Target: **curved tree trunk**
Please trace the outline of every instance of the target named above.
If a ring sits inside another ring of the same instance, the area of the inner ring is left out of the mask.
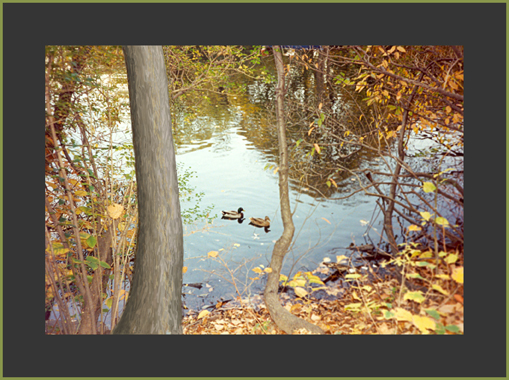
[[[268,279],[264,294],[266,305],[272,318],[278,327],[288,334],[292,334],[295,330],[304,328],[313,333],[322,334],[324,331],[317,326],[295,316],[282,307],[279,301],[278,295],[279,279],[284,258],[293,238],[295,228],[293,223],[290,206],[288,184],[288,151],[286,141],[284,114],[284,71],[281,51],[280,48],[275,46],[274,49],[274,54],[278,76],[278,86],[276,90],[276,112],[278,136],[280,160],[279,165],[279,181],[280,203],[282,217],[284,228],[282,235],[275,244],[270,265],[272,272],[268,274]]]
[[[183,257],[183,236],[173,140],[171,126],[167,80],[163,52],[161,46],[125,46],[124,51],[127,67],[138,193],[139,211],[139,230],[134,277],[126,308],[119,322],[114,329],[113,334],[182,334],[182,321],[181,298]]]

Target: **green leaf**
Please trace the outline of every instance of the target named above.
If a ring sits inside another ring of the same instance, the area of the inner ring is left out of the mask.
[[[419,276],[421,275],[417,273],[414,273],[410,274],[406,274],[406,277],[409,278],[420,279],[424,280],[422,276]]]
[[[105,303],[107,307],[111,309],[113,300],[113,297],[109,297],[111,298],[106,299]]]
[[[107,263],[103,261],[100,261],[99,263],[101,267],[108,269],[111,269],[111,266]]]
[[[436,188],[434,184],[430,182],[424,182],[423,185],[423,190],[427,193],[432,192],[436,190]]]
[[[88,245],[90,248],[94,248],[94,247],[97,243],[97,241],[96,237],[93,236],[89,236],[86,241]]]
[[[425,312],[432,317],[437,320],[441,319],[440,318],[440,315],[437,310],[433,309],[425,309]]]
[[[86,263],[90,268],[94,270],[98,268],[99,263],[99,259],[96,259],[98,258],[92,256],[88,256],[86,259]]]
[[[437,266],[435,265],[425,261],[422,261],[415,264],[419,267],[427,267],[431,269],[433,269]]]
[[[454,325],[447,325],[449,326],[445,326],[445,329],[451,332],[456,333],[460,332],[460,330],[458,326]]]
[[[445,334],[445,330],[444,326],[440,323],[436,322],[436,328],[435,330],[436,334],[441,335]]]

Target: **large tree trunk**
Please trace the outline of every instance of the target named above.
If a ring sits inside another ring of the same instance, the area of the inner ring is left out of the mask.
[[[274,54],[278,77],[278,86],[276,90],[276,112],[278,136],[280,160],[279,165],[279,184],[281,212],[284,228],[282,235],[275,244],[270,265],[272,272],[268,274],[268,279],[264,294],[266,305],[272,318],[278,327],[288,334],[292,334],[296,330],[303,328],[313,333],[322,334],[324,331],[317,326],[295,316],[282,307],[279,301],[278,295],[279,279],[284,258],[293,238],[295,228],[293,223],[290,206],[288,184],[288,151],[286,141],[284,114],[284,70],[281,51],[279,47],[274,47]]]
[[[134,276],[126,308],[119,322],[114,329],[113,334],[182,334],[182,321],[181,298],[183,257],[183,237],[176,167],[169,106],[168,85],[162,46],[125,46],[124,51],[127,67],[138,193],[139,229]]]

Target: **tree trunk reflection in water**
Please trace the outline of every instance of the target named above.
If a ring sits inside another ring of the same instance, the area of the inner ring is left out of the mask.
[[[323,334],[323,330],[317,326],[312,324],[293,315],[281,306],[278,295],[279,278],[284,258],[293,238],[295,229],[292,218],[290,207],[288,188],[288,152],[286,140],[284,113],[284,70],[282,56],[280,48],[275,46],[274,49],[274,56],[277,68],[278,82],[276,92],[276,115],[280,158],[279,163],[279,185],[281,212],[284,228],[282,235],[275,244],[270,265],[272,272],[268,274],[268,278],[264,295],[266,304],[272,318],[279,328],[286,332],[287,334],[291,334],[296,330],[303,328],[313,333]]]

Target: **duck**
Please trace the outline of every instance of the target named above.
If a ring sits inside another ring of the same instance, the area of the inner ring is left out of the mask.
[[[233,219],[242,219],[244,215],[243,216],[243,211],[246,211],[241,207],[236,211],[221,211],[223,215],[222,217],[224,218]]]
[[[266,216],[265,219],[259,218],[250,217],[251,224],[252,224],[258,227],[270,227],[270,220],[268,216]]]

